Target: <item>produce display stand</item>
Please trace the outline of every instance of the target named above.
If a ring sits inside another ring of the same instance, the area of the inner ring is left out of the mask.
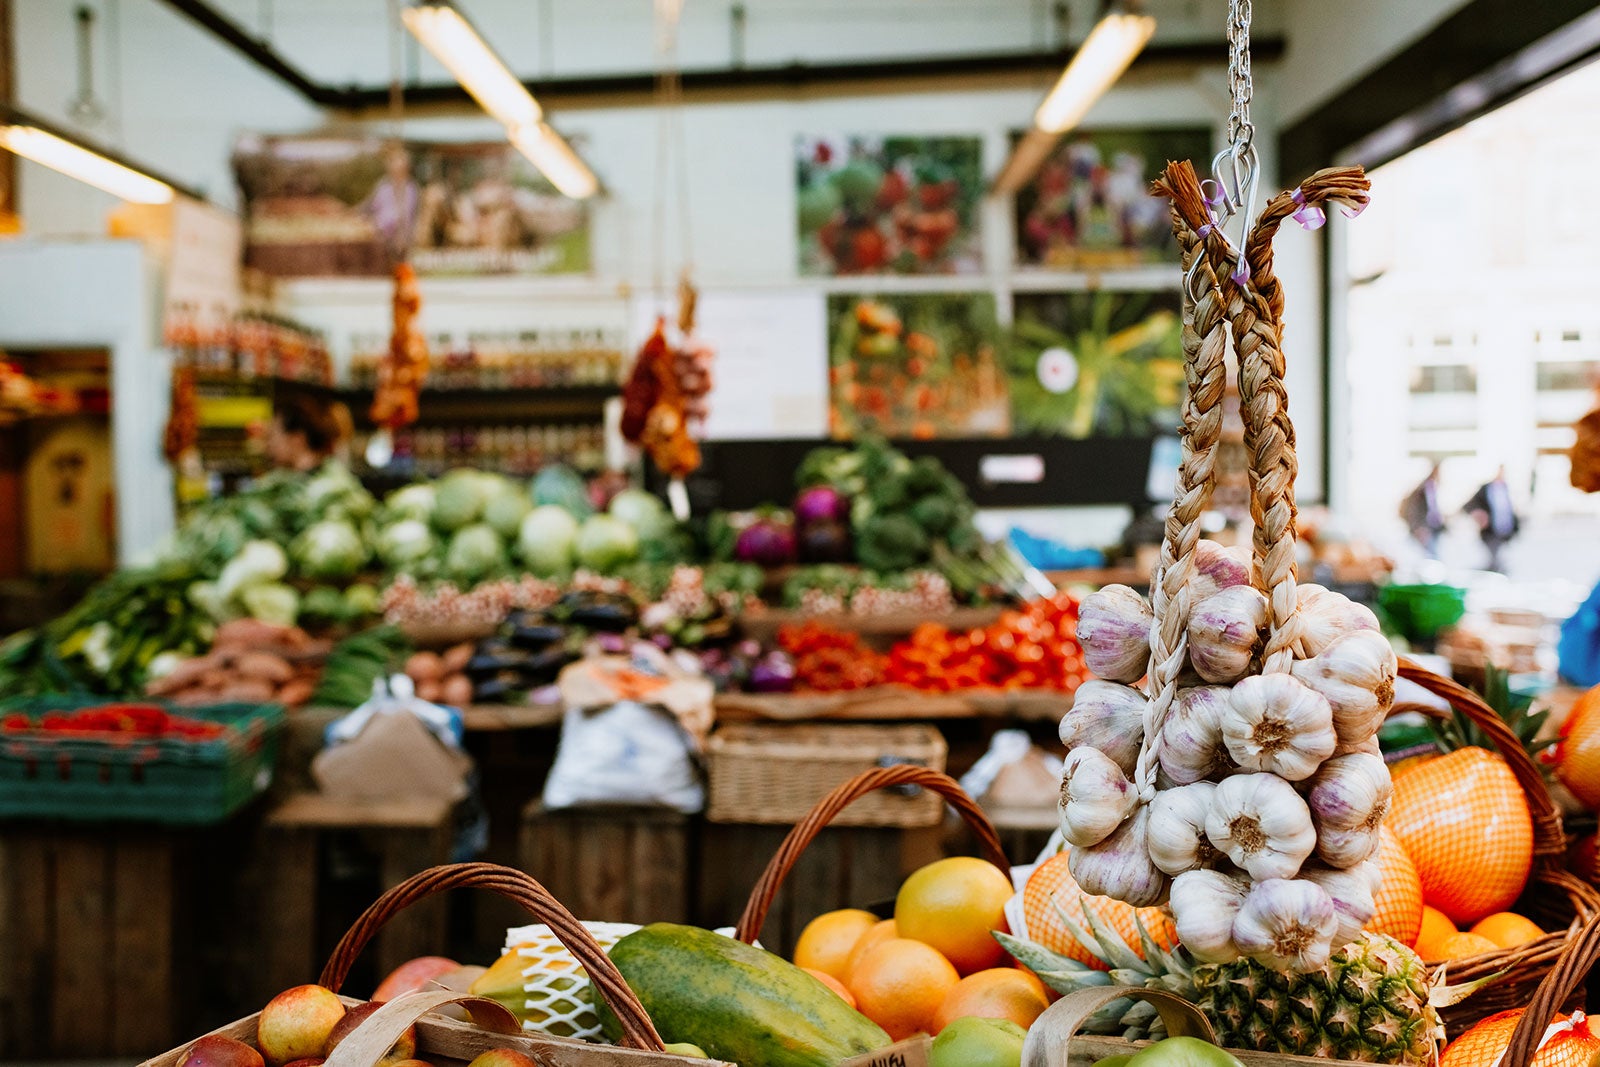
[[[875,614],[829,613],[816,614],[775,608],[740,616],[739,625],[744,634],[767,645],[773,643],[779,630],[788,625],[816,624],[832,629],[858,634],[867,642],[884,648],[924,624],[935,623],[957,632],[986,627],[999,620],[1005,609],[998,606],[960,607],[933,615],[923,613],[895,612]]]
[[[776,694],[728,693],[717,696],[715,706],[718,722],[854,720],[863,721],[928,721],[975,718],[1057,722],[1072,706],[1072,694],[1048,690],[967,689],[944,692],[931,692],[898,685],[885,685],[841,692],[800,692]]]
[[[1534,835],[1534,866],[1521,903],[1533,918],[1552,933],[1517,947],[1451,961],[1447,973],[1452,984],[1487,978],[1494,979],[1464,1001],[1441,1009],[1441,1015],[1452,1034],[1494,1012],[1523,1006],[1577,936],[1580,929],[1600,918],[1600,892],[1566,869],[1566,843],[1561,816],[1538,768],[1504,720],[1477,695],[1466,687],[1402,660],[1398,674],[1449,702],[1487,735],[1522,787],[1532,816]],[[1407,705],[1395,710],[1413,710],[1433,716],[1443,716],[1439,709],[1421,705]]]
[[[389,922],[408,907],[455,888],[481,888],[505,898],[525,909],[534,922],[544,923],[583,967],[600,996],[611,1006],[621,1026],[621,1042],[615,1047],[522,1032],[508,1011],[496,1003],[443,991],[422,991],[395,999],[358,1027],[328,1062],[337,1067],[374,1067],[409,1024],[417,1023],[418,1054],[440,1067],[468,1061],[489,1048],[514,1048],[545,1067],[719,1067],[719,1062],[667,1054],[654,1025],[609,958],[583,925],[534,878],[517,870],[489,864],[458,864],[428,869],[393,887],[374,902],[344,935],[323,969],[318,983],[337,992],[363,949]],[[470,1008],[479,1026],[427,1014],[455,1002]],[[247,1040],[254,1034],[258,1016],[249,1016],[214,1033]],[[186,1050],[183,1046],[147,1060],[141,1067],[176,1067]]]

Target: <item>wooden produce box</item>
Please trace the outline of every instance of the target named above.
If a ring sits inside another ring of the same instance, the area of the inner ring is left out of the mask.
[[[546,811],[537,799],[524,808],[521,824],[519,865],[539,879],[558,899],[574,902],[585,918],[602,921],[644,924],[656,921],[690,923],[693,840],[688,816],[668,808],[608,807]]]

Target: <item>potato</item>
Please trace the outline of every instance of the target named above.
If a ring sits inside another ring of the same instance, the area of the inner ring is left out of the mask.
[[[473,689],[471,681],[463,674],[458,672],[446,676],[440,687],[440,698],[443,704],[463,708],[472,703]]]
[[[441,658],[435,653],[423,651],[414,654],[406,662],[404,672],[420,685],[427,682],[437,683],[443,678],[445,671]]]
[[[453,674],[463,671],[473,655],[475,650],[471,643],[463,643],[452,647],[443,654],[442,661],[444,669],[447,674]]]
[[[415,693],[417,697],[422,700],[431,703],[437,702],[441,695],[441,683],[435,678],[417,682]]]

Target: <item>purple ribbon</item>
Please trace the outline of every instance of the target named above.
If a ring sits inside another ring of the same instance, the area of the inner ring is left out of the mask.
[[[1214,217],[1222,210],[1227,201],[1226,195],[1220,183],[1211,179],[1201,180],[1200,187],[1204,201],[1210,206],[1211,212]],[[1208,185],[1212,191],[1208,194],[1207,189]]]
[[[1299,207],[1292,216],[1306,231],[1313,231],[1323,226],[1326,222],[1326,213],[1320,206],[1307,203],[1301,188],[1296,187],[1291,194],[1292,201]]]
[[[1230,276],[1234,283],[1241,286],[1245,285],[1251,280],[1251,271],[1247,260],[1242,253],[1238,257],[1236,265]]]
[[[1203,241],[1212,233],[1216,231],[1216,226],[1214,222],[1209,222],[1202,225],[1197,232],[1197,237]]]
[[[1370,200],[1353,203],[1345,203],[1341,205],[1341,213],[1348,218],[1356,218],[1364,212],[1369,204]]]

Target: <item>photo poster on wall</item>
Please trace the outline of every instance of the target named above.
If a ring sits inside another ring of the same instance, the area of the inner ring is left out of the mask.
[[[796,139],[796,187],[800,274],[810,276],[890,274],[919,275],[975,274],[982,270],[981,238],[978,229],[979,204],[984,193],[981,138],[953,136],[801,136]]]
[[[1212,157],[1212,133],[1206,128],[1147,128],[1083,129],[1066,135],[1034,177],[1015,197],[1016,243],[1019,265],[1052,269],[1105,271],[1178,261],[1167,203],[1151,195],[1150,186],[1169,160],[1193,160],[1203,167]]]
[[[1013,431],[1019,436],[1110,437],[1149,437],[1175,429],[1184,388],[1180,296],[1177,290],[1117,291],[1103,289],[1080,292],[1016,294],[1008,357],[1008,383]]]
[[[812,292],[722,292],[702,291],[697,297],[695,334],[715,350],[705,439],[720,441],[819,438],[827,435],[827,337],[823,294]],[[630,317],[635,352],[654,329],[658,315],[664,315],[670,324],[676,321],[678,299],[640,295],[634,300]]]
[[[399,261],[408,259],[420,273],[436,275],[537,275],[587,272],[590,265],[589,215],[586,203],[565,198],[508,142],[436,143],[365,138],[267,136],[250,135],[237,142],[232,161],[245,216],[245,265],[275,276],[387,276]]]
[[[851,439],[866,433],[905,439],[1004,437],[1012,432],[1002,333],[997,321],[995,297],[990,293],[916,293],[871,295],[831,294],[827,305],[830,396],[829,431],[834,438]]]

